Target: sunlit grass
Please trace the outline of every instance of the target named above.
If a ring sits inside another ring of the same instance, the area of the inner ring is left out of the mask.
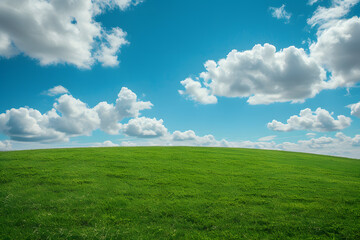
[[[334,239],[360,239],[360,160],[287,152],[244,149],[181,147],[142,147],[122,148],[96,148],[41,150],[9,152],[0,152],[0,239]]]

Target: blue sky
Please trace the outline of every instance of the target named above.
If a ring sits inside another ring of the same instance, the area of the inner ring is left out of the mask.
[[[74,2],[54,0],[46,2],[39,0],[28,1],[19,0],[16,7],[11,0],[5,0],[0,5],[0,85],[0,150],[39,148],[124,145],[189,145],[263,148],[310,152],[353,157],[360,157],[359,104],[360,59],[359,54],[360,38],[358,32],[360,7],[357,0],[314,1],[312,5],[306,1],[237,1],[233,0],[221,1],[184,1],[79,0]],[[123,86],[137,98],[131,102],[119,101],[124,107],[114,105]],[[104,100],[112,115],[102,115],[96,106]],[[49,97],[48,90],[59,85],[68,90]],[[217,65],[206,69],[203,64],[212,59]],[[29,108],[38,111],[42,117],[29,116]],[[139,108],[142,102],[151,102],[153,107]],[[236,50],[234,59],[226,58],[232,50]],[[269,57],[258,57],[270,51],[274,54]],[[300,110],[311,109],[300,118]],[[47,113],[52,109],[56,112],[56,117]],[[112,130],[103,130],[109,127],[110,122],[114,123]],[[208,75],[207,80],[201,77],[202,72]],[[251,103],[252,95],[258,99]],[[185,84],[180,81],[191,79]],[[286,123],[294,115],[295,119]],[[23,107],[25,111],[16,111]]]

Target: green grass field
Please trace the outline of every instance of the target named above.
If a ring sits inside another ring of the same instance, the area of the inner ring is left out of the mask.
[[[0,152],[0,239],[360,239],[360,160],[289,152],[243,149],[180,147],[136,147],[130,148],[120,147],[118,148],[96,148],[41,150],[6,152]]]

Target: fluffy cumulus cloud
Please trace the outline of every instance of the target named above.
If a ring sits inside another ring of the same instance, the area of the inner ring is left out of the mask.
[[[355,16],[353,18],[345,20],[339,20],[333,23],[332,26],[319,33],[317,42],[310,46],[311,57],[317,60],[320,64],[325,66],[331,73],[331,77],[330,81],[326,83],[326,88],[349,87],[353,86],[360,81],[360,18]]]
[[[81,68],[89,68],[97,61],[101,62],[104,66],[113,66],[118,63],[117,54],[122,45],[126,44],[125,34],[120,28],[115,28],[109,31],[103,28],[101,24],[96,21],[96,17],[107,9],[117,7],[124,10],[131,5],[136,5],[141,1],[125,0],[50,0],[46,1],[42,0],[2,0],[0,3],[0,56],[9,58],[19,53],[23,53],[31,58],[36,59],[43,65],[63,63],[71,64]]]
[[[68,139],[66,134],[58,131],[50,127],[50,118],[48,114],[41,114],[38,110],[30,108],[24,108],[14,109],[15,108],[8,110],[4,113],[0,114],[0,132],[8,136],[13,140],[21,141],[48,142],[52,142],[65,141]]]
[[[49,118],[49,125],[51,128],[63,133],[69,136],[90,135],[93,130],[97,129],[101,121],[97,112],[90,108],[85,103],[78,99],[77,99],[70,95],[65,94],[58,98],[56,103],[54,103],[54,108],[50,112],[46,113]]]
[[[267,125],[269,129],[276,131],[286,132],[290,131],[299,130],[305,130],[321,132],[332,131],[336,131],[341,130],[351,125],[351,119],[342,115],[339,115],[336,120],[327,110],[321,108],[315,109],[317,110],[313,112],[311,109],[307,108],[300,111],[299,117],[296,115],[292,116],[288,119],[286,124],[280,122],[276,120],[274,120]]]
[[[276,51],[275,47],[269,44],[257,45],[251,50],[241,51],[234,50],[229,53],[226,58],[222,59],[217,62],[210,60],[205,63],[205,71],[200,74],[200,78],[188,78],[180,82],[186,88],[178,92],[197,102],[204,104],[213,104],[217,102],[217,97],[233,97],[248,98],[248,104],[268,104],[276,102],[302,102],[308,98],[312,98],[322,90],[343,87],[349,88],[355,86],[360,80],[360,18],[356,16],[349,19],[343,19],[360,0],[332,0],[332,6],[327,8],[319,6],[311,18],[307,20],[308,24],[317,28],[317,40],[311,44],[308,53],[301,49],[292,46]],[[274,17],[287,19],[284,5],[279,8],[272,8]],[[319,1],[309,1],[310,6]]]
[[[124,86],[119,93],[115,104],[110,104],[106,102],[101,102],[94,107],[94,109],[97,113],[101,121],[100,124],[101,131],[102,130],[109,134],[118,134],[122,126],[119,122],[123,119],[128,118],[137,117],[140,115],[140,111],[147,109],[149,109],[153,106],[151,102],[138,101],[136,94],[129,89]]]
[[[77,136],[86,136],[91,135],[94,130],[99,129],[109,134],[121,134],[138,139],[152,139],[146,145],[180,145],[203,146],[228,146],[225,140],[217,141],[213,135],[197,136],[194,131],[190,130],[184,132],[176,131],[171,134],[165,126],[163,120],[154,118],[140,117],[140,112],[153,106],[151,102],[139,101],[136,94],[124,86],[119,93],[115,103],[101,102],[91,108],[87,104],[67,93],[64,94],[57,98],[52,109],[45,113],[42,113],[36,109],[28,108],[10,109],[0,115],[0,133],[8,136],[12,140],[24,142],[43,143],[56,143],[69,141],[69,138]],[[106,141],[102,143],[97,143],[93,146],[119,146],[110,141]],[[56,87],[47,91],[47,93],[56,93],[61,92],[62,88]],[[120,145],[132,145],[137,144],[130,141],[125,141]],[[129,119],[127,123],[122,123],[124,119]]]
[[[115,105],[105,102],[101,102],[91,109],[87,104],[69,94],[64,94],[59,97],[54,104],[52,109],[46,113],[42,114],[37,109],[28,108],[10,109],[0,115],[0,132],[8,136],[13,140],[19,141],[38,142],[55,142],[68,141],[70,137],[78,136],[89,135],[96,129],[100,129],[110,134],[118,134],[121,128],[121,121],[126,118],[137,117],[140,115],[140,111],[151,108],[152,104],[149,102],[138,101],[136,94],[127,88],[123,87],[119,93]]]
[[[12,149],[12,145],[10,141],[8,140],[4,140],[6,141],[0,141],[0,151],[8,151]]]
[[[203,104],[212,104],[217,103],[217,98],[213,95],[210,94],[210,90],[202,86],[200,82],[198,81],[194,81],[192,78],[188,78],[180,82],[184,86],[185,90],[179,90],[179,94],[189,96],[190,99],[200,103]]]
[[[180,131],[175,131],[172,135],[172,139],[175,141],[182,141],[191,140],[195,140],[197,136],[196,135],[194,131],[190,130],[182,132]]]
[[[351,115],[353,115],[360,118],[360,102],[354,104],[352,104],[348,106],[351,110]]]
[[[63,94],[68,93],[69,93],[68,89],[67,89],[64,87],[60,85],[59,85],[57,86],[56,86],[46,91],[45,93],[50,96],[54,96]]]
[[[283,4],[282,6],[278,8],[272,7],[269,8],[273,17],[279,19],[283,19],[287,21],[288,22],[290,20],[291,16],[292,15],[285,10],[285,5]]]
[[[268,104],[276,102],[302,102],[307,98],[314,97],[320,90],[324,84],[326,74],[324,70],[318,65],[316,61],[308,56],[303,49],[299,49],[295,47],[290,47],[277,51],[273,45],[267,44],[263,45],[257,45],[251,50],[240,52],[236,50],[232,50],[225,59],[222,59],[217,62],[210,60],[205,63],[206,71],[201,73],[200,76],[203,82],[203,87],[200,82],[189,78],[182,82],[186,89],[180,93],[187,94],[194,100],[203,103],[216,103],[216,100],[209,101],[204,99],[214,98],[214,96],[237,97],[241,98],[246,97],[250,104]],[[190,85],[194,87],[186,87]]]
[[[183,132],[179,131],[175,131],[170,137],[170,138],[171,145],[180,145],[201,146],[227,146],[227,142],[224,140],[219,141],[215,139],[215,137],[211,134],[203,136],[197,136],[193,130],[188,130]]]
[[[123,133],[124,133],[129,136],[133,136],[143,138],[155,138],[165,136],[168,132],[166,127],[163,125],[163,121],[162,119],[158,120],[154,118],[151,118],[142,117],[138,118],[130,119],[128,123],[123,125],[122,129]]]

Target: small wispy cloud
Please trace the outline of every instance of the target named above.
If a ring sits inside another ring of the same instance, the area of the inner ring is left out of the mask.
[[[312,138],[316,136],[316,133],[307,133],[306,136],[310,138]]]
[[[322,0],[309,0],[308,3],[308,5],[312,6],[313,5],[318,2]]]
[[[271,12],[273,17],[279,19],[283,19],[287,22],[289,22],[291,17],[291,13],[288,13],[285,9],[285,5],[283,4],[282,6],[278,8],[274,7],[271,7],[269,8]]]
[[[350,12],[352,8],[360,2],[360,0],[332,0],[332,4],[331,6],[327,8],[328,7],[319,6],[316,10],[311,18],[307,19],[307,23],[312,26],[312,27],[319,26],[320,30],[323,30],[333,26],[337,24],[336,23]]]

